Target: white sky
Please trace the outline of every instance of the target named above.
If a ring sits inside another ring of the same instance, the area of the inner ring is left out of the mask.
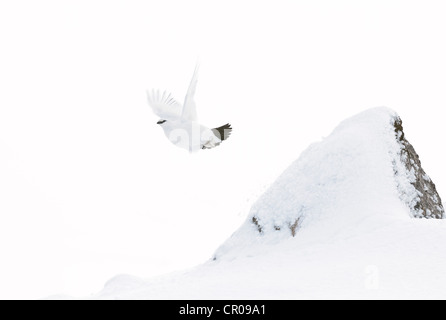
[[[327,136],[340,121],[370,107],[385,105],[396,110],[403,119],[406,135],[419,154],[424,168],[436,184],[441,196],[446,193],[446,173],[443,163],[443,127],[446,102],[446,3],[442,1],[315,1],[93,1],[5,1],[0,4],[0,298],[37,298],[59,293],[83,296],[99,291],[108,279],[119,273],[148,277],[196,265],[210,258],[215,249],[242,223],[252,202],[309,144]],[[234,129],[232,137],[220,147],[191,155],[168,142],[146,102],[145,90],[153,87],[169,90],[182,102],[198,56],[201,66],[196,97],[200,121],[211,127],[230,122]]]

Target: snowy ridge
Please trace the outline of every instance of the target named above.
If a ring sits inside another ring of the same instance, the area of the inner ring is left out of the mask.
[[[403,146],[397,136],[395,123],[401,120],[393,110],[382,107],[367,110],[342,122],[330,135],[322,141],[312,145],[288,168],[253,206],[244,226],[216,252],[216,258],[223,255],[233,247],[239,247],[251,242],[250,237],[256,238],[255,242],[269,242],[295,235],[303,228],[321,228],[329,226],[322,234],[326,235],[341,231],[345,232],[348,226],[355,225],[366,219],[419,216],[414,208],[419,201],[420,193],[415,187],[415,170],[407,170],[403,161],[402,150]]]
[[[444,298],[446,279],[446,251],[443,246],[446,241],[446,221],[442,219],[413,219],[413,217],[442,217],[429,214],[429,208],[444,212],[440,199],[431,180],[421,168],[418,160],[398,126],[400,120],[395,111],[382,107],[368,110],[342,122],[327,138],[310,146],[271,186],[252,207],[245,223],[217,250],[213,259],[204,264],[189,270],[147,280],[126,276],[117,277],[109,281],[103,291],[94,297],[102,299],[344,299],[367,299],[423,299]]]
[[[395,159],[397,147],[392,135],[391,119],[396,116],[391,110],[383,108],[369,110],[343,122],[334,130],[332,134],[321,142],[312,145],[283,173],[263,197],[258,200],[251,210],[250,214],[263,228],[262,232],[290,229],[298,221],[298,227],[303,227],[315,221],[331,217],[330,212],[332,208],[337,208],[345,202],[351,204],[359,205],[370,202],[370,196],[379,197],[373,189],[378,184],[391,189],[392,170],[391,159]],[[344,218],[341,213],[337,213],[335,219],[340,219]],[[382,194],[388,194],[394,190],[382,190]],[[386,150],[393,150],[395,154],[387,154]],[[378,176],[380,180],[373,178]]]

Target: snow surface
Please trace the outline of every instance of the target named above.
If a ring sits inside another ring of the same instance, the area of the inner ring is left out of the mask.
[[[394,111],[383,107],[368,110],[342,122],[329,137],[310,146],[277,180],[253,206],[245,223],[219,248],[211,260],[192,269],[147,280],[125,275],[116,277],[108,282],[102,292],[92,297],[96,299],[319,299],[331,298],[374,299],[390,298],[413,299],[446,298],[446,251],[443,246],[446,241],[446,225],[444,220],[412,219],[407,202],[416,197],[416,191],[410,183],[410,177],[402,175],[395,177],[394,166],[402,166],[399,156],[400,147],[395,138],[393,122],[397,116]]]

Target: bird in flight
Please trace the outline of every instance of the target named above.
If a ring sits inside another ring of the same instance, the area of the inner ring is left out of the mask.
[[[155,114],[161,118],[157,123],[163,129],[166,136],[174,145],[192,152],[202,149],[210,149],[219,145],[229,137],[232,131],[232,127],[229,123],[216,128],[209,128],[199,123],[197,118],[196,105],[194,100],[194,96],[197,84],[198,70],[199,65],[197,64],[184,101],[183,106],[173,98],[171,94],[165,91],[162,93],[158,90],[147,91],[148,102]]]

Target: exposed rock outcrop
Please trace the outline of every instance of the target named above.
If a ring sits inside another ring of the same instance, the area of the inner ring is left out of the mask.
[[[413,199],[409,199],[409,202],[402,193],[402,199],[410,209],[412,215],[416,218],[441,219],[445,218],[445,214],[441,199],[436,189],[435,185],[423,169],[420,162],[419,157],[414,148],[405,137],[402,125],[402,120],[398,117],[396,117],[394,123],[396,138],[401,147],[400,153],[400,158],[407,171],[405,174],[410,181],[410,182],[416,190],[418,195]],[[395,168],[395,175],[399,175],[401,173]]]

